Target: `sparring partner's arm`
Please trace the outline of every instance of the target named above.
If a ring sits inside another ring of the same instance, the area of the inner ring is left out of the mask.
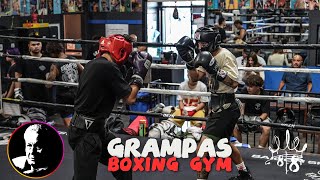
[[[51,81],[53,81],[57,79],[55,78],[59,75],[59,71],[56,65],[54,64],[52,64],[50,68],[50,71],[46,78],[46,80]],[[48,88],[50,88],[53,86],[51,85],[46,84],[45,86]]]
[[[138,52],[134,53],[130,59],[133,69],[133,74],[130,81],[131,92],[129,96],[125,98],[124,97],[124,102],[126,102],[128,104],[132,104],[136,101],[136,97],[138,93],[138,92],[143,86],[144,79],[147,73],[151,66],[152,60],[152,56],[146,52],[142,51],[143,52]]]
[[[202,51],[196,56],[195,61],[195,66],[196,68],[201,66],[202,67],[210,74],[217,77],[217,80],[235,89],[238,85],[237,78],[238,71],[237,67],[236,62],[231,59],[231,58],[227,56],[225,60],[226,61],[223,67],[221,68],[220,68],[210,52],[206,51]]]

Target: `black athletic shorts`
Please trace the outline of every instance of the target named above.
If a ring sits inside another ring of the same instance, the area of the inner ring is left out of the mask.
[[[234,101],[229,108],[218,113],[213,113],[211,112],[208,117],[209,118],[207,122],[206,123],[206,127],[203,132],[204,135],[215,140],[216,138],[220,139],[225,138],[229,139],[233,132],[235,126],[240,116],[240,110],[238,104]]]

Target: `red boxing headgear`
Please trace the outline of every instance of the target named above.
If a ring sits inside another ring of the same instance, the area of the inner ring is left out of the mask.
[[[111,35],[107,37],[101,37],[99,41],[99,54],[96,56],[98,57],[102,55],[103,53],[108,52],[112,57],[115,62],[120,65],[124,63],[127,59],[132,51],[133,47],[132,43],[128,40],[126,40],[122,35],[114,34],[116,35]]]

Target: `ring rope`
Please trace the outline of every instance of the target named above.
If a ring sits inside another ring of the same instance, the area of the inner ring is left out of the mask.
[[[177,116],[170,114],[160,113],[142,112],[123,110],[112,110],[112,113],[118,114],[133,115],[144,115],[154,117],[173,118],[180,119],[184,119],[189,121],[193,120],[202,121],[206,121],[209,119],[207,118],[192,117],[186,116]],[[52,107],[62,109],[74,109],[74,105],[66,104],[59,104],[55,103],[41,102],[26,100],[19,100],[8,98],[3,98],[3,101],[6,102],[16,103],[17,104],[30,105],[42,107]]]
[[[320,44],[228,44],[224,43],[220,45],[222,46],[220,47],[231,48],[244,48],[253,49],[257,48],[264,49],[320,49]],[[98,43],[98,41],[88,40],[75,40],[70,39],[64,40],[66,39],[45,38],[38,38],[24,37],[8,36],[0,35],[0,39],[15,39],[29,41],[31,40],[36,41],[51,41],[55,42],[76,43]],[[176,47],[175,43],[159,43],[141,42],[137,42],[133,44],[135,45],[133,46],[139,46],[158,47]],[[278,35],[282,35],[287,34],[288,36],[288,33],[278,33]],[[298,34],[300,33],[289,33],[292,34],[296,34],[303,35],[308,33]],[[274,33],[269,33],[269,35],[277,35]]]
[[[261,23],[257,22],[259,23],[251,23],[257,25],[261,25],[276,26],[287,26],[285,27],[292,26],[297,26],[301,27],[299,26],[309,27],[309,24],[305,23],[305,24],[289,23]]]
[[[316,103],[320,103],[320,98],[306,97],[283,97],[275,96],[257,95],[239,94],[235,94],[236,97],[242,99],[255,99],[268,100],[277,101],[298,102]],[[160,89],[152,88],[141,88],[140,91],[142,92],[146,92],[156,94],[174,95],[193,96],[214,96],[216,95],[209,92],[197,92],[193,91],[177,90]],[[17,78],[19,79],[15,79],[19,82],[24,82],[42,84],[54,85],[67,86],[74,86],[78,83],[70,83],[64,82],[63,84],[59,82],[57,83],[50,81],[41,80],[30,78]]]
[[[124,110],[112,110],[112,113],[118,114],[133,115],[142,115],[154,117],[166,118],[170,118],[183,119],[187,121],[193,120],[202,121],[207,121],[210,119],[208,118],[191,117],[187,116],[175,116],[171,114],[160,113],[140,112]],[[308,126],[291,124],[277,123],[254,122],[249,122],[245,121],[246,122],[238,122],[238,124],[249,124],[267,126],[279,128],[301,129],[305,130],[320,131],[320,127]],[[73,109],[74,107],[73,105],[59,104],[32,101],[24,100],[16,100],[4,98],[3,100],[7,102],[11,102],[21,104],[38,105],[42,107],[44,106],[49,107],[71,108]]]
[[[73,63],[77,62],[82,64],[86,64],[91,60],[75,59],[66,59],[58,58],[42,57],[38,57],[22,55],[9,55],[2,53],[0,53],[0,57],[7,57],[18,58],[24,60],[32,60],[50,62],[58,62]],[[298,68],[280,68],[260,67],[238,67],[238,70],[243,71],[267,71],[286,72],[295,72],[314,73],[320,73],[320,69],[316,69]],[[151,68],[154,69],[186,69],[185,65],[165,64],[158,64],[152,63]]]
[[[288,68],[274,67],[276,68],[270,67],[238,67],[238,70],[241,71],[267,71],[284,72],[295,72],[312,73],[320,73],[320,69],[316,69],[300,68]],[[185,65],[181,65],[165,64],[154,64],[154,62],[151,66],[152,69],[187,69]]]
[[[284,36],[307,36],[310,34],[306,33],[273,33],[261,32],[257,32],[254,34],[259,35],[269,35]]]

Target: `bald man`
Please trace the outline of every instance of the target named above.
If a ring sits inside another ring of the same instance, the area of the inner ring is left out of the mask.
[[[310,73],[292,72],[284,72],[283,76],[278,89],[279,91],[283,89],[284,86],[286,86],[286,90],[294,91],[311,92],[312,88],[312,79]],[[295,55],[292,60],[291,68],[301,68],[303,63],[303,59],[302,56],[298,55]],[[292,94],[292,96],[300,96],[300,94]]]

